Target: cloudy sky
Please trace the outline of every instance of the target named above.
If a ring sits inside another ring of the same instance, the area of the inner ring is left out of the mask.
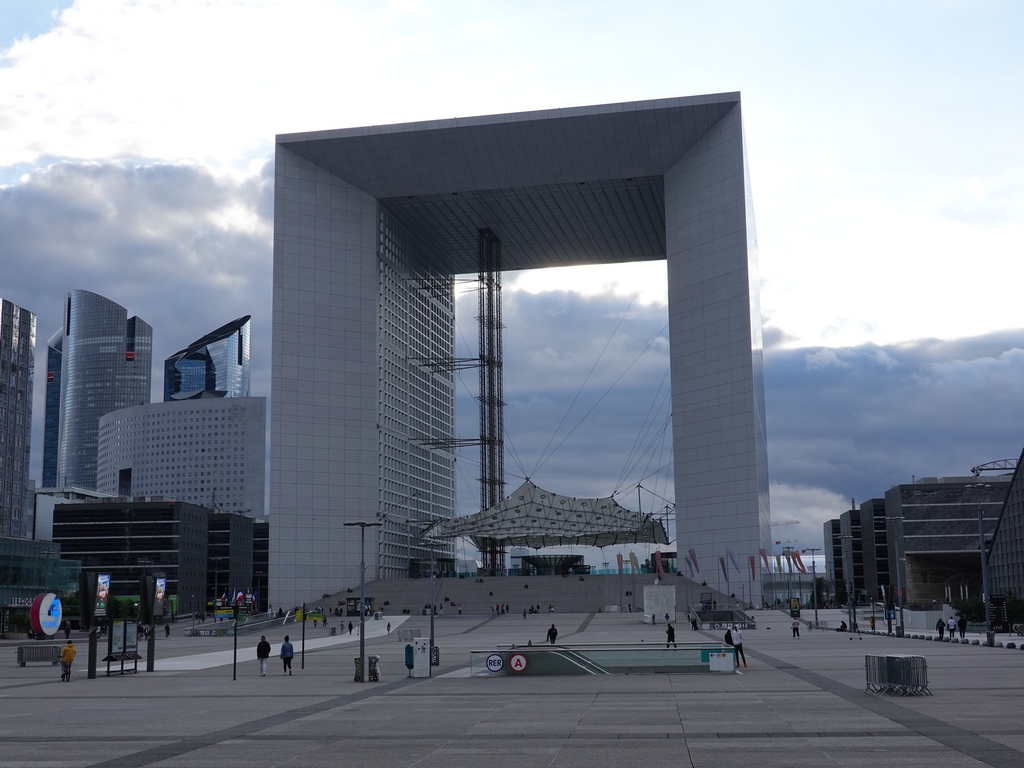
[[[37,371],[44,370],[45,341],[59,325],[63,292],[80,287],[104,294],[154,325],[156,361],[242,313],[254,315],[254,394],[269,395],[273,142],[277,133],[741,90],[760,249],[773,518],[802,521],[781,531],[802,546],[820,546],[822,521],[913,476],[963,475],[978,462],[1018,456],[1024,443],[1024,323],[1015,286],[1024,285],[1024,105],[1024,65],[1017,51],[1024,7],[1015,2],[547,2],[162,0],[4,0],[0,9],[0,295],[38,313]],[[539,484],[573,495],[602,495],[643,485],[644,511],[671,503],[664,267],[651,265],[506,275],[506,375],[509,483],[528,473]],[[475,507],[475,455],[460,459],[459,490],[463,511]],[[473,433],[472,375],[461,390],[460,435]],[[467,294],[459,304],[460,331],[473,344],[475,301]],[[37,376],[34,476],[40,464],[43,376]]]

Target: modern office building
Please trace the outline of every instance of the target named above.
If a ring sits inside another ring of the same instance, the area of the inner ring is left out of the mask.
[[[197,505],[179,501],[136,501],[112,500],[59,504],[54,508],[53,541],[59,544],[64,555],[81,561],[83,570],[111,574],[111,593],[115,596],[138,596],[139,580],[142,575],[166,576],[168,594],[177,597],[178,611],[188,613],[205,611],[209,520],[210,510]]]
[[[0,297],[0,536],[22,538],[30,536],[32,523],[28,513],[31,508],[28,490],[36,321],[35,314]]]
[[[881,602],[888,601],[895,583],[895,573],[890,575],[885,503],[884,498],[875,498],[860,504],[860,530],[862,539],[861,548],[863,567],[864,588],[868,599]]]
[[[212,396],[245,398],[250,396],[250,316],[246,315],[220,327],[167,358],[165,362],[164,385],[164,402]]]
[[[274,603],[290,604],[358,582],[361,530],[343,524],[383,517],[383,529],[366,529],[368,576],[402,576],[426,551],[418,537],[418,523],[454,516],[454,385],[449,362],[454,358],[452,277],[459,274],[556,266],[662,260],[667,263],[678,548],[709,569],[730,551],[743,562],[771,547],[762,357],[754,224],[746,168],[739,93],[278,136],[276,147],[271,472],[271,592]]]
[[[826,570],[826,578],[833,584],[836,595],[845,594],[845,583],[845,573],[843,567],[841,530],[841,522],[839,518],[826,521],[823,525],[823,548]]]
[[[95,490],[69,486],[58,488],[33,488],[32,492],[33,502],[33,532],[31,538],[42,541],[52,541],[53,521],[53,511],[57,505],[79,501],[108,500],[114,499],[117,495],[101,493]]]
[[[52,336],[48,342],[45,391],[42,478],[42,487],[51,488],[57,487],[57,473],[60,415],[61,376],[63,339],[63,328]]]
[[[890,569],[895,579],[897,555],[902,555],[904,562],[903,576],[907,603],[928,605],[935,601],[939,602],[981,595],[981,562],[978,519],[980,510],[986,543],[991,542],[1011,484],[1012,475],[980,478],[973,477],[919,478],[915,483],[894,486],[885,493],[889,548]]]
[[[253,599],[258,612],[266,612],[269,608],[269,549],[270,527],[268,517],[253,518],[253,552],[252,556],[253,582]]]
[[[993,536],[988,558],[989,593],[993,595],[1024,597],[1024,469],[1024,452],[1017,463]]]
[[[253,518],[243,515],[212,510],[208,518],[207,588],[206,598],[208,606],[215,606],[218,599],[233,600],[238,591],[250,592],[254,587],[253,574],[254,546],[253,534],[254,524]]]
[[[843,571],[848,596],[852,596],[854,602],[859,603],[871,598],[866,592],[864,577],[863,544],[861,525],[861,511],[852,503],[851,508],[840,515],[840,538],[841,542]]]
[[[0,537],[0,634],[7,631],[6,623],[11,607],[31,607],[33,598],[42,592],[52,591],[61,596],[78,590],[78,576],[81,571],[81,561],[63,558],[60,545],[50,542],[40,542],[22,538]]]
[[[61,360],[56,486],[97,487],[97,443],[100,418],[111,411],[150,402],[153,329],[138,317],[128,317],[126,309],[106,298],[86,290],[74,290],[66,295]]]
[[[114,411],[103,416],[99,422],[97,487],[100,491],[125,497],[164,497],[257,517],[264,514],[265,484],[266,398],[214,398],[153,403]]]

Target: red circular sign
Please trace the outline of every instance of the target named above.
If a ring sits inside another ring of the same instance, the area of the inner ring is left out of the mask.
[[[518,673],[525,672],[528,664],[526,656],[522,654],[515,654],[510,658],[509,667],[513,673]]]

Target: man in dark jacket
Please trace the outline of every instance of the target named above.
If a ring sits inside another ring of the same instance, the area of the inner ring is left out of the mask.
[[[291,666],[294,655],[294,649],[291,643],[288,635],[286,635],[281,647],[280,654],[283,664],[284,673],[290,675],[292,674]]]
[[[260,669],[261,676],[266,676],[267,667],[267,663],[271,653],[271,647],[265,636],[261,636],[261,640],[257,647],[256,651]]]
[[[557,638],[558,632],[554,624],[553,623],[547,632],[547,639],[550,644],[555,644]]]

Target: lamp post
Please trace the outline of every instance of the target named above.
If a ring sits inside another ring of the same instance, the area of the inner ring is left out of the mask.
[[[359,648],[360,668],[359,682],[365,682],[367,677],[365,665],[365,530],[369,527],[380,528],[383,522],[377,521],[350,521],[342,523],[346,527],[359,527],[361,544],[360,579],[360,639]]]
[[[895,542],[896,564],[896,586],[899,611],[899,635],[905,634],[904,613],[903,614],[905,584],[904,557],[902,549],[903,539],[903,516],[886,516],[886,521],[892,520],[896,522],[897,529],[894,536]]]
[[[815,553],[823,548],[806,548],[811,553],[812,569],[812,588],[814,605],[815,627],[818,628],[818,605],[817,594],[816,571]]]
[[[978,499],[977,514],[979,537],[979,547],[981,559],[982,591],[982,598],[984,603],[985,613],[986,643],[990,646],[994,645],[994,634],[991,630],[991,617],[989,601],[989,593],[986,550],[982,505],[982,496],[984,491],[993,489],[991,485],[987,484],[965,485],[965,488],[972,488],[978,490]]]

